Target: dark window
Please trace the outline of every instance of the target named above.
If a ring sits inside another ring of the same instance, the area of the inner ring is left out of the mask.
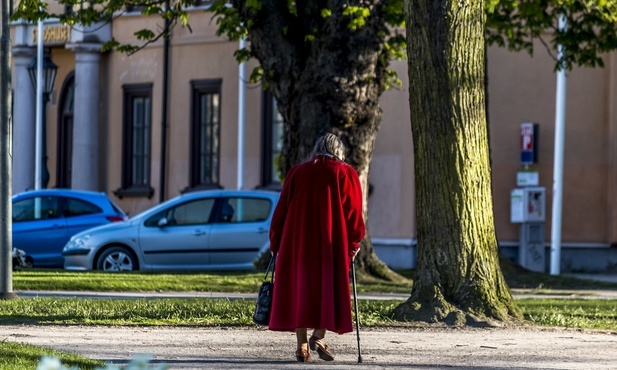
[[[57,174],[56,176],[58,188],[71,188],[72,166],[73,130],[74,93],[74,72],[71,72],[65,81],[62,90],[61,98],[58,113],[57,159]]]
[[[126,8],[126,13],[141,13],[145,8],[146,10],[146,6],[143,5],[127,4],[125,10]]]
[[[267,188],[280,189],[280,171],[277,163],[282,150],[283,136],[283,118],[279,112],[276,100],[270,92],[266,91],[263,95],[263,126],[262,181],[262,187]]]
[[[190,189],[220,188],[219,180],[220,164],[220,151],[221,93],[221,80],[191,81],[192,92],[191,147]]]
[[[209,222],[212,210],[215,202],[214,198],[203,199],[203,198],[184,203],[167,209],[158,213],[147,220],[144,225],[148,227],[154,227],[159,226],[159,222],[163,219],[165,219],[164,226],[181,226],[207,224]]]
[[[217,222],[230,222],[234,223],[247,222],[261,222],[266,221],[271,210],[272,203],[269,199],[259,198],[227,198],[222,204],[217,218]]]
[[[43,196],[39,197],[36,197],[25,199],[15,202],[12,206],[13,210],[12,217],[14,222],[31,221],[35,220],[54,219],[60,217],[58,197],[50,196]]]
[[[211,6],[213,2],[213,0],[196,0],[194,3],[195,8],[196,7],[203,6]]]
[[[135,13],[141,13],[146,9],[149,7],[145,5],[127,4],[125,5],[126,13],[134,14]],[[193,4],[190,6],[195,7],[207,7],[211,6],[214,1],[212,0],[194,0]]]
[[[102,209],[95,205],[91,203],[82,200],[71,198],[66,198],[66,202],[65,217],[79,216],[84,215],[100,213],[102,212]]]
[[[152,84],[147,84],[123,86],[124,94],[123,139],[122,185],[122,187],[114,193],[120,197],[125,196],[152,196],[153,190],[150,186],[151,133],[151,98]]]

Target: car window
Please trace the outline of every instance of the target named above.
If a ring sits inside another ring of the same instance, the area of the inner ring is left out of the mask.
[[[102,212],[102,209],[96,205],[89,202],[73,198],[66,198],[66,202],[65,217],[70,217],[84,215],[100,213]]]
[[[39,197],[34,197],[17,201],[12,205],[13,211],[13,222],[17,222],[39,220],[59,218],[59,206],[58,197],[52,196],[43,196]]]
[[[152,227],[157,226],[160,219],[166,217],[168,222],[167,226],[181,226],[188,225],[205,224],[209,222],[210,217],[215,200],[212,197],[207,199],[199,199],[190,201],[167,209],[153,216],[145,222],[145,226]]]
[[[255,222],[266,221],[270,212],[273,203],[268,199],[258,198],[226,198],[221,207],[218,217],[218,222]]]

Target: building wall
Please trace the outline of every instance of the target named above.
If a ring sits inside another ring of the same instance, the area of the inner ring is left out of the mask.
[[[226,188],[235,188],[237,184],[237,150],[238,110],[237,106],[238,86],[238,65],[232,55],[239,45],[214,36],[214,29],[207,14],[200,11],[191,14],[193,33],[184,28],[177,28],[171,36],[168,123],[168,140],[166,199],[179,194],[189,186],[191,98],[191,80],[221,79],[221,150],[220,185]],[[162,43],[158,42],[130,56],[119,53],[112,53],[108,56],[111,71],[109,80],[110,132],[122,132],[122,85],[138,83],[152,83],[152,170],[151,185],[156,189],[153,198],[126,198],[118,201],[131,215],[158,203],[159,195],[161,144],[163,49]],[[260,87],[246,84],[246,138],[259,138],[260,126],[259,103]],[[260,140],[245,140],[245,188],[254,188],[258,185]],[[114,25],[113,36],[121,42],[130,42],[134,31],[148,25],[140,16],[121,17]],[[110,140],[109,145],[111,168],[118,168],[122,162],[121,140]],[[109,171],[107,183],[109,189],[117,189],[121,183],[121,172]],[[245,68],[249,73],[252,66]]]
[[[500,240],[518,240],[518,226],[509,222],[510,203],[509,194],[516,185],[516,171],[522,167],[519,162],[520,150],[520,122],[534,122],[540,125],[539,163],[531,166],[540,172],[540,185],[547,188],[547,206],[546,239],[550,241],[555,125],[555,110],[556,76],[553,70],[554,62],[539,43],[533,57],[523,53],[513,53],[493,47],[489,51],[489,85],[490,127],[493,169],[494,206],[497,232]],[[607,68],[585,69],[578,68],[568,73],[564,168],[562,240],[566,242],[614,242],[608,238],[607,229],[609,225],[606,218],[608,209],[607,193],[608,153],[608,89],[612,67]]]
[[[617,181],[617,121],[616,108],[617,64],[615,54],[605,58],[607,68],[576,69],[568,74],[563,211],[563,241],[567,243],[594,244],[609,244],[617,241],[617,198],[615,192]],[[550,239],[554,139],[555,83],[554,63],[540,44],[534,57],[493,47],[488,50],[488,88],[495,222],[498,239],[502,241],[518,241],[518,225],[510,223],[510,192],[516,185],[516,172],[520,167],[520,122],[540,123],[539,163],[532,166],[540,171],[540,185],[547,188],[546,240]],[[210,15],[199,9],[191,13],[192,32],[182,27],[175,28],[171,38],[167,149],[166,166],[165,199],[178,195],[189,186],[191,99],[191,80],[221,79],[221,150],[220,185],[228,189],[237,187],[238,87],[238,64],[232,55],[239,45],[215,35],[216,22],[210,22]],[[151,82],[152,86],[151,186],[155,189],[152,198],[123,196],[115,199],[124,210],[133,215],[158,203],[160,196],[163,51],[161,40],[132,55],[113,52],[102,54],[101,69],[100,156],[101,190],[111,195],[122,186],[123,85]],[[374,190],[369,199],[369,228],[372,238],[412,239],[416,237],[415,218],[413,144],[409,111],[406,60],[392,63],[403,83],[403,87],[385,92],[382,97],[383,121],[375,144],[369,180]],[[262,139],[262,87],[246,82],[244,189],[260,186]],[[51,188],[56,182],[57,103],[64,78],[75,69],[75,55],[63,45],[53,45],[52,57],[59,68],[53,95],[47,111],[48,125],[47,149]],[[112,25],[112,36],[120,42],[134,42],[133,32],[147,26],[154,28],[162,26],[162,21],[130,14],[117,18]],[[252,62],[245,68],[248,77],[256,62]]]
[[[372,237],[383,238],[415,238],[415,210],[413,144],[410,119],[408,93],[408,81],[406,61],[396,61],[392,65],[402,82],[402,86],[385,92],[381,98],[381,107],[383,111],[383,119],[377,137],[370,169],[370,184],[374,186],[369,200],[369,230]]]

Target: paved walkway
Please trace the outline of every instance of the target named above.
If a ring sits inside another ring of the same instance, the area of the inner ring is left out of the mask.
[[[1,325],[0,339],[36,345],[79,354],[122,366],[138,354],[151,354],[155,363],[166,363],[173,369],[413,369],[469,369],[478,370],[501,369],[560,369],[602,370],[617,369],[617,333],[581,330],[528,328],[447,328],[434,326],[361,330],[362,364],[358,364],[357,342],[355,333],[340,335],[329,333],[326,338],[336,357],[335,362],[323,362],[313,353],[315,361],[308,364],[295,362],[295,333],[269,332],[262,328],[152,327],[136,327]]]
[[[608,282],[612,282],[617,283],[617,273],[610,274],[608,273],[565,273],[564,276],[569,276],[578,278],[583,279],[599,281]]]

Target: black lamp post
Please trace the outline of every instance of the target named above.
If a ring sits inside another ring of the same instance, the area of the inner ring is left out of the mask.
[[[42,173],[41,182],[42,182],[41,187],[46,188],[50,177],[47,165],[46,140],[46,104],[50,99],[50,95],[53,89],[58,66],[52,62],[50,54],[45,53],[43,59],[43,91],[42,138],[42,164],[41,169]],[[28,68],[30,77],[35,90],[36,92],[37,82],[37,63],[38,59],[35,55],[32,62]]]

